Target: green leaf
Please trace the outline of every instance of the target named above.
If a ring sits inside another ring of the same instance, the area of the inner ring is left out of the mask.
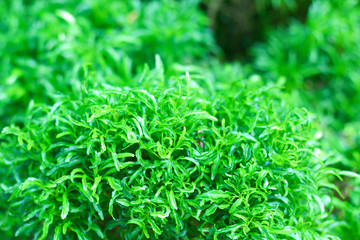
[[[173,190],[170,190],[169,195],[169,200],[170,202],[172,207],[176,210],[178,209],[177,206]]]
[[[94,202],[93,203],[94,209],[95,209],[99,216],[101,220],[104,220],[104,216],[101,208],[100,205],[99,205]]]
[[[217,155],[214,160],[214,163],[212,164],[211,171],[211,180],[214,180],[218,169],[220,164],[220,157],[221,156]]]
[[[158,226],[156,225],[155,221],[154,221],[150,219],[150,220],[147,221],[150,223],[151,227],[156,234],[161,235],[162,233],[162,232]]]
[[[65,193],[63,193],[63,197],[62,206],[61,218],[64,219],[66,218],[69,212],[70,208],[69,199],[68,201],[67,194]]]
[[[92,224],[91,227],[92,230],[95,231],[98,236],[102,239],[104,239],[104,235],[99,226],[95,224]]]
[[[125,199],[116,199],[116,202],[120,204],[121,205],[122,205],[126,207],[130,207],[131,205],[129,201]]]
[[[61,240],[61,226],[60,225],[55,227],[54,236],[54,240]]]
[[[213,204],[212,206],[205,211],[204,216],[205,217],[209,216],[215,213],[218,207],[218,206],[217,204]]]
[[[51,218],[46,218],[44,222],[42,230],[42,234],[39,239],[39,240],[43,240],[44,239],[48,236],[49,228],[53,221],[53,220],[52,216]]]

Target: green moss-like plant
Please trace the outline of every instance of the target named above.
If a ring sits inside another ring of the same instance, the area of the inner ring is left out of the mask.
[[[316,143],[312,140],[311,117],[306,110],[288,108],[277,86],[265,85],[260,77],[239,81],[226,80],[217,86],[216,95],[210,95],[206,87],[199,88],[188,74],[167,80],[159,73],[157,77],[142,77],[140,87],[120,88],[102,85],[95,88],[83,87],[81,98],[72,100],[64,94],[54,105],[35,105],[30,108],[21,129],[14,125],[4,128],[1,137],[0,164],[7,169],[2,176],[2,188],[6,196],[10,196],[10,206],[3,220],[3,227],[12,222],[19,227],[14,236],[29,236],[34,239],[94,239],[98,238],[115,239],[213,239],[337,239],[325,233],[326,226],[330,223],[328,213],[330,203],[329,190],[337,188],[326,181],[328,175],[335,173],[326,164]],[[162,70],[158,61],[158,72]]]

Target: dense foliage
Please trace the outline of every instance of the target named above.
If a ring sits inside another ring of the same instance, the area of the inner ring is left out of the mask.
[[[155,54],[165,55],[164,62],[168,65],[174,62],[187,63],[197,59],[205,59],[210,53],[215,51],[214,41],[208,28],[206,16],[197,9],[197,1],[188,0],[182,1],[175,1],[171,0],[143,2],[137,0],[133,1],[100,1],[96,0],[72,1],[37,0],[33,1],[13,0],[15,1],[0,1],[0,63],[0,114],[1,126],[15,116],[17,121],[21,121],[22,117],[19,107],[25,108],[30,99],[44,102],[52,102],[56,99],[59,92],[66,92],[74,96],[78,96],[80,87],[77,80],[82,77],[82,65],[87,64],[92,64],[97,73],[97,80],[118,85],[131,84],[132,76],[136,68],[146,63],[152,64]]]
[[[294,20],[288,27],[270,31],[268,41],[254,48],[255,62],[255,67],[266,75],[266,79],[273,81],[285,81],[287,90],[300,97],[299,104],[307,107],[318,114],[321,118],[321,127],[326,141],[324,143],[330,151],[335,151],[341,168],[360,172],[360,114],[359,110],[360,102],[360,6],[359,1],[328,1],[318,0],[311,4],[305,24]],[[341,231],[344,238],[360,239],[360,203],[359,178],[351,180],[349,185],[342,186],[349,202],[341,203],[336,200],[340,206],[340,218],[352,224]]]
[[[308,0],[234,1],[150,0],[121,1],[99,0],[5,0],[0,3],[0,173],[0,235],[2,239],[277,239],[359,239],[360,235],[360,137],[360,61],[360,10],[358,1]],[[254,45],[254,38],[237,39],[233,33],[245,27],[255,15],[258,26],[253,29],[266,29],[265,41]],[[236,43],[253,48],[240,50],[246,64],[221,62],[222,55],[215,43],[210,25],[214,26],[218,43],[227,45],[224,51],[228,59],[238,55]],[[239,6],[249,6],[249,12],[244,8],[232,19]],[[279,12],[281,20],[275,23]],[[209,20],[200,8],[210,16]]]
[[[201,236],[225,238],[278,239],[291,237],[301,239],[328,238],[322,227],[328,221],[325,206],[329,201],[329,187],[334,188],[326,180],[332,170],[326,167],[324,160],[314,154],[315,146],[309,137],[311,117],[302,109],[289,111],[279,97],[280,93],[276,87],[263,86],[261,79],[255,78],[250,81],[237,81],[229,83],[232,88],[227,90],[218,89],[216,98],[209,98],[198,88],[193,89],[188,75],[186,87],[180,77],[180,87],[151,89],[100,87],[84,90],[82,98],[75,102],[65,98],[51,106],[45,105],[35,106],[31,109],[22,129],[14,126],[3,129],[3,156],[10,171],[3,182],[9,189],[15,216],[20,216],[25,223],[15,234],[28,234],[37,239],[43,239],[50,233],[56,240],[66,233],[65,239],[73,239],[75,234],[80,239],[115,236],[129,239],[152,238],[172,239],[180,236],[195,237]]]

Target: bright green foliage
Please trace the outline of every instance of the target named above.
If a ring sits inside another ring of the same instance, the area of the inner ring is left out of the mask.
[[[90,0],[4,0],[0,4],[0,239],[233,239],[360,239],[360,177],[355,172],[360,170],[360,68],[360,9],[358,0],[313,0],[305,22],[291,21],[289,26],[269,31],[268,42],[254,48],[255,65],[223,64],[211,57],[217,50],[205,16],[198,8],[199,1],[155,0],[142,1]],[[265,14],[270,5],[285,17],[298,7],[303,9],[307,1],[256,0],[260,23],[269,28],[272,16]],[[303,108],[294,109],[294,105],[308,108],[320,117],[320,123]],[[203,1],[211,6],[222,1]],[[262,76],[254,75],[254,69]]]
[[[358,172],[360,168],[360,134],[359,127],[360,113],[359,108],[360,102],[360,4],[358,0],[334,1],[316,0],[311,4],[305,24],[293,20],[289,27],[270,31],[267,43],[257,46],[254,50],[256,68],[265,74],[266,78],[273,81],[286,81],[287,90],[293,94],[301,97],[300,105],[308,107],[320,117],[322,123],[321,127],[324,134],[325,144],[330,150],[341,154],[339,161],[343,168]],[[350,197],[349,202],[343,203],[339,207],[343,213],[339,214],[340,220],[344,218],[352,224],[341,231],[344,239],[359,239],[360,234],[359,221],[360,223],[359,204],[360,194],[355,190]],[[344,186],[344,193],[352,192],[352,188],[356,189],[359,183],[354,180],[349,180],[348,186]]]
[[[142,86],[151,86],[155,82],[158,87],[117,88],[106,85],[92,89],[83,88],[81,99],[74,101],[65,96],[53,105],[35,105],[30,109],[22,128],[10,126],[3,129],[1,147],[1,163],[9,168],[1,183],[7,194],[12,193],[8,219],[18,218],[16,235],[42,239],[52,235],[56,239],[94,239],[98,238],[119,239],[189,239],[200,238],[235,239],[336,239],[328,235],[324,229],[329,222],[328,209],[331,205],[328,193],[336,187],[327,182],[327,177],[335,172],[327,167],[323,155],[312,138],[311,117],[304,109],[289,110],[281,97],[281,92],[277,86],[265,85],[260,77],[238,80],[236,71],[226,67],[224,72],[212,74],[213,79],[218,81],[215,95],[203,87],[206,80],[193,82],[188,75],[163,81],[164,76],[142,78]]]
[[[72,0],[65,1],[43,0],[30,1],[20,0],[0,1],[0,126],[16,115],[16,120],[21,123],[24,111],[19,111],[19,107],[26,108],[31,98],[38,102],[55,102],[60,91],[76,97],[80,94],[80,86],[76,80],[81,77],[81,71],[83,64],[92,64],[98,75],[96,80],[118,85],[129,84],[136,68],[146,63],[152,64],[155,54],[160,54],[163,58],[166,65],[176,62],[185,63],[198,59],[205,59],[215,48],[211,33],[207,27],[207,20],[204,14],[197,8],[198,2],[193,0],[177,1],[173,0],[151,1],[135,1],[86,0],[82,1]]]

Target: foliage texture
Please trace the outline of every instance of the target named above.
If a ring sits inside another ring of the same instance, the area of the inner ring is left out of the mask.
[[[329,152],[333,151],[337,157],[338,167],[356,172],[360,170],[360,138],[359,123],[360,115],[358,109],[360,105],[360,59],[359,55],[360,49],[360,10],[358,1],[328,1],[320,0],[312,2],[305,24],[294,20],[289,27],[271,30],[267,42],[252,49],[255,56],[255,68],[263,73],[271,81],[285,81],[287,90],[295,96],[299,96],[298,104],[307,107],[316,113],[321,119],[321,130],[325,139],[324,143]],[[344,239],[360,239],[360,221],[359,202],[360,196],[357,188],[359,184],[359,179],[356,175],[348,180],[346,184],[342,186],[347,202],[342,202],[337,200],[340,213],[338,217],[350,224],[339,231]]]
[[[19,217],[19,222],[25,222],[15,235],[29,235],[36,239],[44,239],[49,235],[56,239],[71,239],[76,236],[82,239],[110,236],[131,239],[153,238],[168,239],[182,238],[255,239],[321,239],[331,239],[322,229],[329,220],[326,207],[329,203],[328,190],[334,187],[325,180],[334,171],[325,166],[325,161],[314,153],[316,146],[309,135],[311,117],[304,109],[288,111],[279,97],[280,93],[276,86],[264,86],[260,78],[228,83],[218,90],[216,98],[208,98],[205,90],[190,82],[189,74],[156,85],[169,85],[169,88],[117,88],[106,86],[83,90],[81,99],[73,102],[65,97],[53,105],[36,105],[30,109],[23,128],[12,126],[4,128],[2,135],[2,161],[10,169],[2,185],[11,196],[10,218]]]

